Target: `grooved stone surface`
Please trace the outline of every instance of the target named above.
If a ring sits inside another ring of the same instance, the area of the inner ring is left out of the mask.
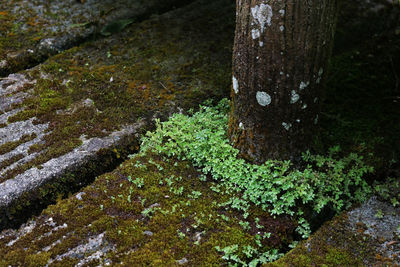
[[[129,0],[88,0],[84,1],[70,0],[59,0],[55,1],[41,0],[12,0],[0,2],[0,76],[19,70],[40,61],[48,56],[53,55],[82,41],[95,33],[99,33],[104,27],[115,21],[130,18],[136,20],[141,17],[154,13],[170,9],[177,5],[191,1],[165,0]]]
[[[140,122],[136,124],[126,127],[120,131],[113,132],[111,135],[103,138],[92,138],[88,140],[84,140],[82,145],[70,152],[62,156],[50,160],[43,164],[40,169],[36,167],[31,168],[22,174],[18,175],[14,178],[6,181],[0,184],[0,207],[7,206],[14,200],[23,194],[37,188],[50,180],[55,178],[60,177],[70,171],[72,171],[82,165],[86,162],[92,160],[96,157],[96,153],[102,149],[106,149],[117,145],[121,138],[128,135],[133,135],[137,133],[140,128],[144,127],[145,123]]]

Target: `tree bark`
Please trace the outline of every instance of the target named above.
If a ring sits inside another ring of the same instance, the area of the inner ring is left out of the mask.
[[[285,159],[296,160],[301,153],[310,148],[311,141],[317,129],[322,83],[326,72],[327,62],[331,53],[337,17],[338,0],[237,0],[236,28],[233,55],[233,69],[232,108],[229,124],[229,136],[234,146],[239,149],[242,157],[255,163],[262,163],[269,159]]]

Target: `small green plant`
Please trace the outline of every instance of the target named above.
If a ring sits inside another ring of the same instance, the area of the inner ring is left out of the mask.
[[[142,211],[141,214],[145,217],[151,218],[153,215],[157,210],[162,210],[158,207],[150,207],[152,208],[147,208]]]
[[[178,230],[177,233],[179,238],[182,239],[186,237],[185,233],[182,232]]]
[[[257,216],[255,219],[255,221],[257,229],[262,229],[265,227],[259,224],[260,220]]]
[[[379,219],[383,219],[384,218],[384,214],[382,210],[380,209],[379,208],[376,212],[375,217]]]
[[[374,189],[374,193],[383,199],[390,202],[393,206],[394,207],[398,207],[400,204],[400,179],[398,178],[389,178],[383,183],[375,182],[373,189]]]
[[[191,192],[192,193],[187,196],[190,198],[195,199],[199,198],[202,194],[200,191],[196,191],[194,190]]]
[[[181,186],[177,188],[173,187],[170,187],[169,191],[176,195],[180,195],[179,196],[183,194],[184,187],[182,186]]]
[[[128,181],[132,183],[138,187],[138,188],[142,188],[144,186],[144,182],[143,178],[138,178],[134,179],[133,180],[131,176],[128,176]]]
[[[249,230],[250,229],[250,225],[249,222],[245,221],[239,221],[239,225],[245,230]]]
[[[238,252],[238,245],[233,245],[222,248],[221,248],[218,246],[215,247],[216,250],[220,252],[223,252],[224,254],[222,258],[228,261],[230,261],[244,265],[246,264],[245,262],[240,259],[236,253]]]
[[[231,263],[234,263],[229,266],[237,266],[239,263],[241,267],[242,266],[256,267],[262,264],[276,260],[283,255],[275,249],[262,252],[258,249],[248,245],[243,247],[239,247],[238,245],[232,245],[221,248],[219,245],[214,248],[219,252],[225,254],[221,257]],[[239,256],[239,254],[244,254],[247,258],[252,259],[248,264],[243,260]]]

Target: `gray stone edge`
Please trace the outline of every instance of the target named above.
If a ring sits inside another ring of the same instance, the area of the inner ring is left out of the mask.
[[[92,138],[87,140],[83,140],[83,144],[81,146],[66,154],[57,158],[52,159],[42,165],[42,168],[39,169],[35,167],[28,170],[22,174],[18,175],[14,178],[6,181],[0,184],[0,208],[5,208],[9,206],[23,194],[27,192],[31,192],[46,183],[50,181],[61,177],[70,171],[75,170],[87,162],[95,160],[97,156],[96,153],[103,149],[106,149],[119,144],[124,138],[130,135],[138,134],[140,129],[144,127],[146,124],[143,120],[131,125],[124,126],[121,130],[117,131],[106,137],[102,138]]]

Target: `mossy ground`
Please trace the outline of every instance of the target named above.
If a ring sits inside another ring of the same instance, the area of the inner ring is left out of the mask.
[[[134,24],[122,34],[106,39],[88,43],[66,51],[50,59],[32,71],[25,72],[31,79],[37,81],[33,88],[25,88],[32,95],[14,109],[20,106],[25,109],[9,118],[8,123],[36,117],[36,123],[49,123],[49,129],[43,143],[32,145],[30,152],[41,152],[39,157],[5,174],[3,180],[9,179],[33,166],[39,166],[50,159],[63,155],[81,144],[83,135],[86,138],[105,136],[125,125],[143,118],[150,122],[153,116],[167,118],[171,112],[194,107],[208,98],[220,98],[229,94],[231,49],[234,20],[234,6],[226,1],[218,1],[208,5],[199,4],[159,16],[139,24]]]
[[[62,1],[53,2],[36,0],[29,1],[19,0],[1,1],[0,6],[0,61],[7,60],[7,66],[0,66],[0,76],[4,76],[33,66],[43,61],[50,56],[55,54],[61,50],[74,45],[90,37],[103,26],[108,14],[114,10],[121,7],[121,3],[115,3],[115,1],[102,1],[99,5],[94,1],[87,5],[78,2]],[[54,47],[42,47],[41,41],[46,40],[59,40],[58,44]],[[132,8],[130,3],[125,4],[127,9]]]
[[[6,236],[0,240],[0,266],[16,265],[20,266],[43,265],[50,259],[86,242],[87,238],[104,232],[108,242],[115,245],[115,249],[105,256],[115,264],[122,262],[124,266],[145,265],[177,265],[176,261],[184,258],[188,260],[189,265],[198,265],[207,266],[223,264],[222,255],[214,246],[224,247],[237,244],[240,248],[237,253],[240,257],[246,259],[242,249],[249,245],[257,249],[256,235],[263,236],[264,233],[272,233],[270,238],[261,239],[262,250],[275,247],[279,247],[291,241],[295,226],[289,219],[284,217],[274,218],[255,206],[250,209],[250,216],[244,219],[242,212],[222,205],[232,196],[218,191],[218,184],[208,177],[204,177],[186,161],[165,158],[161,156],[149,153],[135,156],[110,173],[99,176],[93,184],[84,189],[80,200],[75,196],[60,201],[55,205],[49,206],[36,221],[36,225],[31,232],[22,237],[11,246],[5,245],[16,237]],[[56,266],[72,266],[81,260],[77,258],[66,258],[54,264]],[[51,229],[46,222],[50,218],[58,225],[68,224],[66,228],[47,234]],[[49,250],[43,252],[44,248],[52,244],[58,240],[63,240]],[[247,221],[248,227],[240,224]]]
[[[0,4],[1,9],[0,16],[0,61],[7,59],[9,65],[5,71],[0,73],[1,76],[11,72],[25,68],[35,62],[39,62],[45,55],[41,55],[28,52],[27,50],[31,50],[40,43],[41,39],[48,38],[57,37],[61,34],[58,32],[52,32],[50,23],[55,23],[54,16],[48,9],[41,17],[30,5],[25,5],[21,12],[15,13],[12,10],[20,5],[22,1],[11,0],[9,1],[5,1]],[[61,18],[58,22],[59,25],[54,25],[53,27],[59,26],[63,23]]]

